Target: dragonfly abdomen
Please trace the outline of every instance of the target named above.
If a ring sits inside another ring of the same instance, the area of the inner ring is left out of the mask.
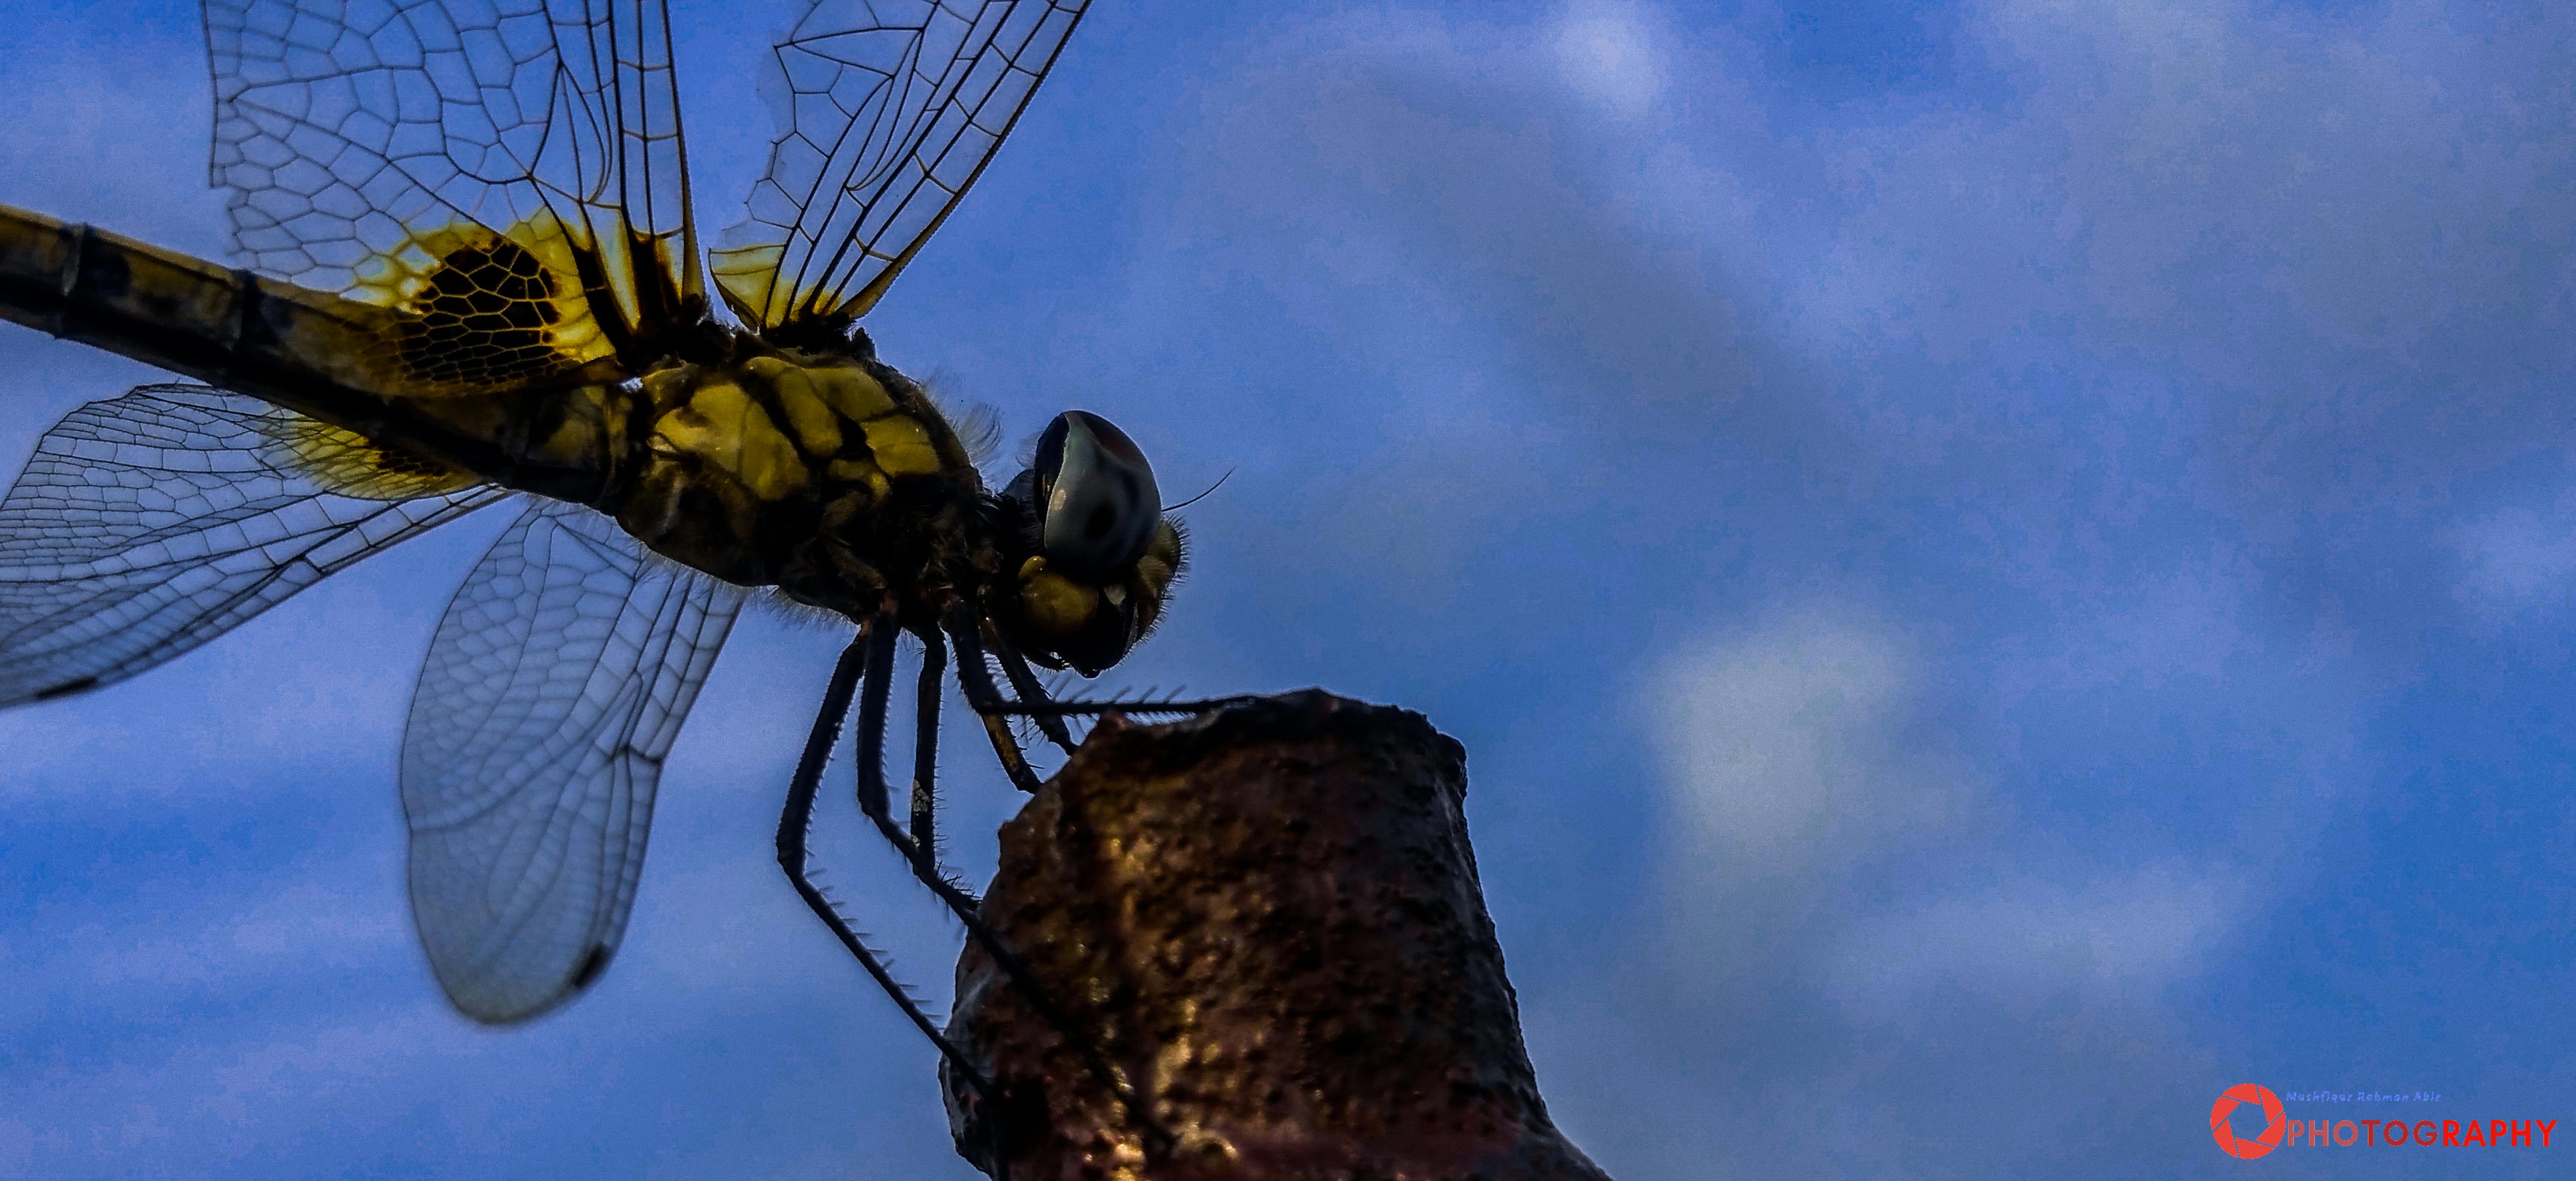
[[[390,309],[288,284],[24,210],[0,205],[0,317],[270,402],[357,435],[375,447],[403,454],[400,463],[424,461],[558,499],[590,504],[607,489],[615,428],[605,417],[613,366],[558,372],[540,386],[505,393],[446,394],[385,370],[386,343],[404,341],[405,316]],[[354,454],[341,447],[332,457],[345,467]]]

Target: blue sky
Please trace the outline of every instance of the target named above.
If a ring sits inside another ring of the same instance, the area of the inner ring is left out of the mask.
[[[2438,1092],[2431,1104],[2290,1103],[2295,1118],[2576,1118],[2571,666],[2576,647],[2576,431],[2569,426],[2573,16],[2560,5],[2002,0],[1943,5],[1100,3],[995,168],[869,321],[884,357],[1029,434],[1066,405],[1101,411],[1137,436],[1176,495],[1236,474],[1189,515],[1197,564],[1165,627],[1121,675],[1215,692],[1323,686],[1418,709],[1468,746],[1478,855],[1551,1110],[1622,1181],[1747,1177],[2545,1176],[2563,1152],[2297,1148],[2238,1163],[2211,1144],[2208,1105],[2227,1087]],[[444,1008],[407,927],[393,766],[413,672],[445,597],[503,520],[468,520],[349,573],[150,676],[0,718],[0,1177],[958,1177],[922,1046],[785,889],[767,850],[776,804],[836,640],[770,616],[739,627],[673,756],[627,947],[592,994],[523,1030],[477,1030]],[[0,200],[219,255],[221,198],[203,187],[208,90],[188,5],[55,3],[2,10]],[[677,6],[702,218],[729,223],[771,128],[747,79],[786,4]],[[153,375],[83,349],[0,328],[9,464],[53,418]],[[844,815],[820,847],[913,981],[943,1002],[954,937]],[[956,852],[979,879],[1014,793],[979,759],[950,760]]]

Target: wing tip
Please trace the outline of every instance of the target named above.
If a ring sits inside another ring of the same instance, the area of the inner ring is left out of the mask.
[[[576,998],[603,975],[616,950],[613,945],[604,942],[593,944],[567,973],[561,985],[532,1004],[521,998],[464,996],[446,987],[446,981],[441,979],[442,990],[448,992],[451,1005],[460,1013],[479,1024],[494,1027],[518,1026],[548,1013]]]
[[[36,691],[27,700],[37,702],[52,700],[74,695],[99,686],[102,679],[96,675],[86,675]]]
[[[613,954],[614,948],[604,942],[593,945],[576,966],[568,978],[562,995],[567,998],[586,989],[603,974]]]

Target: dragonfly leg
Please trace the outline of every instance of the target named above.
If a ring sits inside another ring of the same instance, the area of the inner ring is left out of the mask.
[[[938,863],[935,845],[935,763],[939,694],[943,686],[944,650],[935,636],[925,639],[925,656],[918,703],[914,776],[911,788],[909,831],[893,823],[888,786],[883,775],[883,729],[891,691],[893,655],[890,645],[881,661],[871,652],[860,695],[860,725],[856,796],[861,812],[904,857],[917,879],[935,891],[963,919],[972,923],[981,904],[973,895],[947,876]],[[875,626],[890,633],[896,628],[891,616],[879,616]]]
[[[817,790],[863,671],[874,664],[880,650],[890,665],[894,634],[888,626],[866,626],[839,660],[792,780],[776,837],[778,859],[800,897],[821,918],[869,974],[985,1102],[1001,1103],[997,1088],[925,1013],[809,877],[808,837]],[[879,690],[876,717],[881,720],[884,694]]]
[[[1009,727],[1008,716],[1013,704],[1002,698],[992,681],[977,634],[977,624],[963,603],[952,604],[945,628],[956,647],[958,681],[969,705],[979,716],[998,759],[1015,786],[1025,793],[1034,794],[1041,785]]]
[[[1118,699],[1018,702],[1000,702],[993,707],[993,712],[1001,715],[1040,718],[1071,716],[1095,716],[1114,712],[1136,716],[1199,714],[1250,703],[1260,699],[1254,695],[1237,695],[1225,697],[1186,700],[1180,699]]]
[[[923,844],[895,824],[890,814],[882,768],[882,743],[869,741],[875,729],[867,713],[874,702],[882,717],[884,691],[873,688],[887,679],[872,665],[869,672],[871,691],[863,693],[858,790],[862,811],[915,868],[915,876],[941,898],[1039,1016],[1073,1047],[1089,1072],[1107,1087],[1158,1152],[1176,1141],[1154,1118],[1124,1075],[1109,1064],[1093,1042],[1049,998],[1020,957],[983,921],[978,901],[935,871]],[[990,681],[971,623],[961,607],[953,609],[948,630],[957,648],[959,678],[971,705],[983,716],[1007,767],[1016,766],[1015,781],[1029,772],[995,707],[1004,703]],[[925,674],[924,700],[935,700],[936,679]],[[936,740],[930,724],[919,731],[925,744]],[[926,766],[917,748],[917,773],[926,776]],[[891,630],[891,616],[880,616],[880,625]],[[1024,790],[1035,791],[1033,774]],[[926,778],[916,778],[917,793]],[[891,647],[886,660],[890,674]]]
[[[1029,705],[1050,705],[1050,698],[1024,657],[1005,635],[987,619],[982,629],[1021,703]],[[1053,712],[1041,712],[1032,715],[1043,733],[1069,756],[1075,745],[1061,715]]]
[[[916,732],[909,821],[910,836],[919,860],[918,871],[936,874],[945,880],[947,876],[938,864],[935,775],[939,717],[944,687],[945,645],[936,632],[923,635],[924,652],[916,696]]]

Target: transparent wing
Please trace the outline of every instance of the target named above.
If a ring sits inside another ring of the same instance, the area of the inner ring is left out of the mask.
[[[534,505],[494,544],[453,599],[436,633],[413,703],[404,745],[400,787],[411,833],[409,879],[416,926],[437,978],[458,1010],[491,1024],[525,1020],[567,999],[597,977],[621,939],[637,886],[659,769],[744,599],[742,590],[648,556],[598,513],[543,501]]]
[[[765,177],[752,190],[748,220],[726,231],[710,265],[722,295],[745,321],[766,328],[794,320],[863,315],[977,178],[1058,56],[1088,0],[817,0],[774,50],[774,63],[763,81],[784,119]]]
[[[544,335],[548,349],[520,351],[515,368],[479,375],[489,387],[544,378],[543,364],[570,366],[604,356],[677,321],[681,300],[700,291],[666,11],[658,0],[206,0],[205,23],[216,93],[211,182],[227,189],[237,251],[263,274],[421,314],[448,337],[494,332]]]
[[[464,486],[449,473],[425,471],[407,479],[370,467],[363,479],[336,479],[317,464],[338,458],[328,428],[254,400],[197,385],[150,385],[77,409],[42,437],[27,468],[0,504],[0,707],[63,695],[121,680],[188,651],[360,559],[509,494],[486,486]]]

